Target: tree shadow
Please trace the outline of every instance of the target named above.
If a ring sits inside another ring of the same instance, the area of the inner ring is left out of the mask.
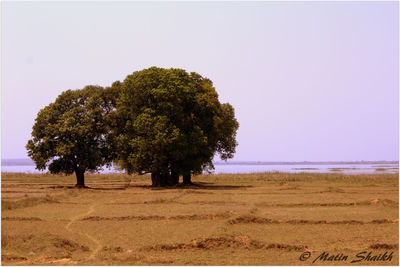
[[[250,185],[232,185],[218,184],[207,182],[197,182],[190,185],[179,185],[179,187],[177,188],[192,189],[212,190],[229,190],[244,189],[251,188],[254,186]]]
[[[93,190],[97,190],[112,191],[118,191],[125,190],[128,188],[126,187],[114,187],[110,188],[102,187],[88,187],[84,189]]]
[[[180,184],[172,186],[158,187],[153,187],[150,185],[130,185],[129,188],[139,188],[155,190],[159,190],[180,189],[201,190],[231,190],[242,189],[251,188],[254,186],[248,185],[218,185],[213,183],[205,182],[197,182],[190,185],[186,185]]]
[[[42,187],[39,189],[76,189],[76,187],[74,186],[68,186],[60,185],[57,185],[53,186]]]
[[[120,187],[102,187],[90,186],[81,187],[71,186],[67,186],[59,185],[46,187],[53,189],[77,189],[81,190],[116,191],[121,191],[125,190],[129,188],[139,188],[153,190],[162,190],[179,189],[183,190],[187,189],[194,190],[232,190],[252,188],[255,186],[249,185],[231,185],[217,184],[209,182],[197,182],[189,185],[177,184],[179,185],[160,187],[153,187],[148,184],[136,184],[124,185]]]
[[[120,187],[102,187],[84,186],[85,187],[69,186],[58,185],[54,186],[50,186],[46,188],[53,189],[68,189],[85,190],[106,190],[110,191],[117,190],[126,190],[127,188],[126,186]]]

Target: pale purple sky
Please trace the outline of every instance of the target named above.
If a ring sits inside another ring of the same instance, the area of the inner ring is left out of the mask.
[[[234,160],[285,161],[377,160],[398,160],[399,132],[399,76],[399,2],[177,2],[173,3],[107,2],[2,2],[2,42],[1,117],[2,158],[27,158],[25,145],[30,137],[31,129],[38,111],[51,102],[64,90],[82,88],[90,83],[108,87],[115,80],[123,80],[129,73],[152,66],[181,68],[197,72],[213,81],[222,102],[229,102],[234,106],[240,126],[237,137],[239,144]]]

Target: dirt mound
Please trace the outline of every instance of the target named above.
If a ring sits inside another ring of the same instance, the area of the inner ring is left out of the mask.
[[[285,222],[285,223],[292,224],[364,224],[364,222],[355,220],[351,220],[335,221],[317,220],[290,220]]]
[[[4,220],[13,221],[42,221],[42,219],[35,217],[2,217],[1,220],[6,221]]]
[[[272,207],[337,207],[358,206],[375,205],[380,204],[384,206],[393,207],[398,207],[398,203],[392,200],[388,199],[371,199],[373,200],[369,200],[358,202],[344,202],[322,203],[283,203],[285,204],[277,203],[272,203],[262,202],[256,203],[257,206]]]
[[[71,240],[55,237],[54,239],[53,237],[52,243],[55,247],[64,249],[70,252],[81,250],[79,251],[89,251],[89,247],[85,246]]]
[[[156,216],[124,216],[116,217],[118,216],[113,217],[109,217],[91,216],[85,217],[80,220],[84,221],[102,221],[106,220],[111,221],[116,221],[135,220],[161,220],[165,219],[165,216],[158,216],[154,215]]]
[[[244,215],[246,216],[241,216],[234,219],[227,221],[231,224],[244,224],[248,223],[265,224],[329,224],[336,225],[340,224],[349,225],[375,224],[394,223],[398,223],[400,220],[377,219],[369,222],[366,222],[355,220],[329,221],[323,220],[312,220],[296,219],[284,221],[270,219],[268,218],[259,217],[248,215]]]
[[[355,220],[344,220],[342,221],[337,221],[327,222],[330,224],[364,224],[364,222]]]
[[[3,263],[3,265],[5,261],[18,261],[25,260],[28,258],[19,256],[7,254],[2,254],[1,256],[1,260]]]
[[[35,262],[39,262],[63,258],[70,258],[74,252],[81,253],[88,252],[90,248],[86,246],[60,236],[49,233],[41,233],[43,234],[16,235],[12,235],[2,234],[1,242],[2,248],[6,250],[9,248],[18,248],[18,251],[33,252],[28,255],[35,255],[35,258],[28,257],[27,259]],[[12,260],[8,256],[5,259]],[[31,265],[26,263],[23,265]],[[22,258],[17,260],[23,260]]]
[[[191,201],[189,202],[184,202],[184,204],[192,204],[209,205],[233,205],[237,206],[239,205],[244,206],[248,205],[247,204],[243,202],[221,201]]]
[[[254,216],[250,216],[246,215],[247,216],[242,216],[228,221],[231,224],[256,223],[259,224],[364,224],[363,222],[354,220],[335,221],[317,220],[311,220],[297,219],[285,221],[280,221],[267,218],[258,217]]]
[[[217,249],[233,248],[238,249],[271,249],[303,251],[309,247],[302,245],[292,245],[272,243],[273,244],[266,244],[262,242],[250,239],[248,236],[242,236],[224,235],[222,236],[218,236],[203,238],[194,239],[189,243],[184,243],[165,245],[159,245],[145,248],[148,250],[177,250],[198,249],[202,249],[206,250]]]
[[[375,220],[371,221],[372,224],[377,224],[392,223],[398,223],[399,221],[398,219],[396,220],[380,219]]]
[[[122,248],[123,247],[117,246],[118,247],[112,246],[105,246],[101,249],[104,251],[113,252],[123,252],[126,250]]]
[[[322,207],[344,207],[353,206],[366,205],[370,205],[372,204],[368,201],[363,201],[365,202],[341,202],[335,203],[337,202],[331,203],[291,203],[285,204],[275,203],[271,203],[261,202],[256,204],[257,206],[272,207]]]
[[[234,219],[229,220],[229,223],[232,224],[240,224],[249,223],[266,224],[277,224],[282,223],[279,221],[266,218],[259,217],[253,216],[249,216],[245,215],[247,216],[241,216]]]
[[[325,220],[308,220],[298,219],[294,219],[296,220],[292,220],[286,221],[286,223],[291,224],[327,224],[330,223]]]
[[[109,220],[114,221],[137,220],[212,220],[228,218],[233,215],[232,214],[231,212],[227,212],[223,213],[213,214],[188,215],[166,216],[159,216],[155,215],[147,216],[132,216],[110,217],[90,216],[82,218],[81,220],[86,221],[96,221]]]
[[[250,239],[248,236],[218,236],[220,237],[215,237],[201,238],[192,240],[190,244],[186,245],[183,246],[187,246],[193,248],[205,249],[226,248],[249,248],[251,244]]]
[[[392,200],[388,199],[374,199],[369,201],[369,204],[374,205],[380,204],[384,206],[393,207],[397,207],[398,205],[398,203]]]
[[[181,215],[168,217],[165,219],[180,220],[212,220],[228,218],[233,215],[232,214],[231,212],[224,212],[226,213],[213,214],[209,214],[191,215]]]
[[[383,244],[385,243],[381,244],[377,243],[378,244],[374,244],[369,247],[371,249],[398,249],[398,244]]]
[[[308,247],[304,245],[295,245],[277,244],[269,244],[264,247],[266,249],[276,249],[292,251],[304,251],[308,249]]]

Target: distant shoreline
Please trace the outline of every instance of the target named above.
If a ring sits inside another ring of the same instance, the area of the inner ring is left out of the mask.
[[[351,165],[358,164],[399,164],[399,161],[386,161],[382,160],[380,161],[312,161],[280,162],[275,162],[253,161],[216,161],[212,163],[215,165],[340,165],[347,164]],[[35,166],[34,162],[30,159],[26,158],[27,159],[1,159],[1,166]]]
[[[330,165],[357,164],[399,164],[399,161],[327,161],[315,162],[311,161],[291,162],[269,162],[251,161],[247,161],[227,162],[219,161],[217,162],[212,162],[216,165]]]

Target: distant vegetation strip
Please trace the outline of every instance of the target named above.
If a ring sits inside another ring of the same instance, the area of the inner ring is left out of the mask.
[[[399,164],[399,161],[325,161],[315,162],[311,161],[293,162],[274,162],[252,161],[214,161],[213,164],[216,165],[337,165],[346,164],[346,165],[355,164]],[[1,159],[1,165],[6,166],[33,166],[36,164],[30,159],[25,158],[25,159]]]
[[[354,224],[378,224],[391,223],[396,224],[394,223],[399,223],[399,220],[379,219],[374,220],[367,222],[356,220],[345,220],[337,221],[315,220],[310,220],[298,219],[283,221],[260,217],[245,215],[246,216],[241,216],[237,218],[228,221],[231,224],[246,224],[250,223],[263,224],[335,224],[333,225],[339,224],[343,224],[347,225]]]

